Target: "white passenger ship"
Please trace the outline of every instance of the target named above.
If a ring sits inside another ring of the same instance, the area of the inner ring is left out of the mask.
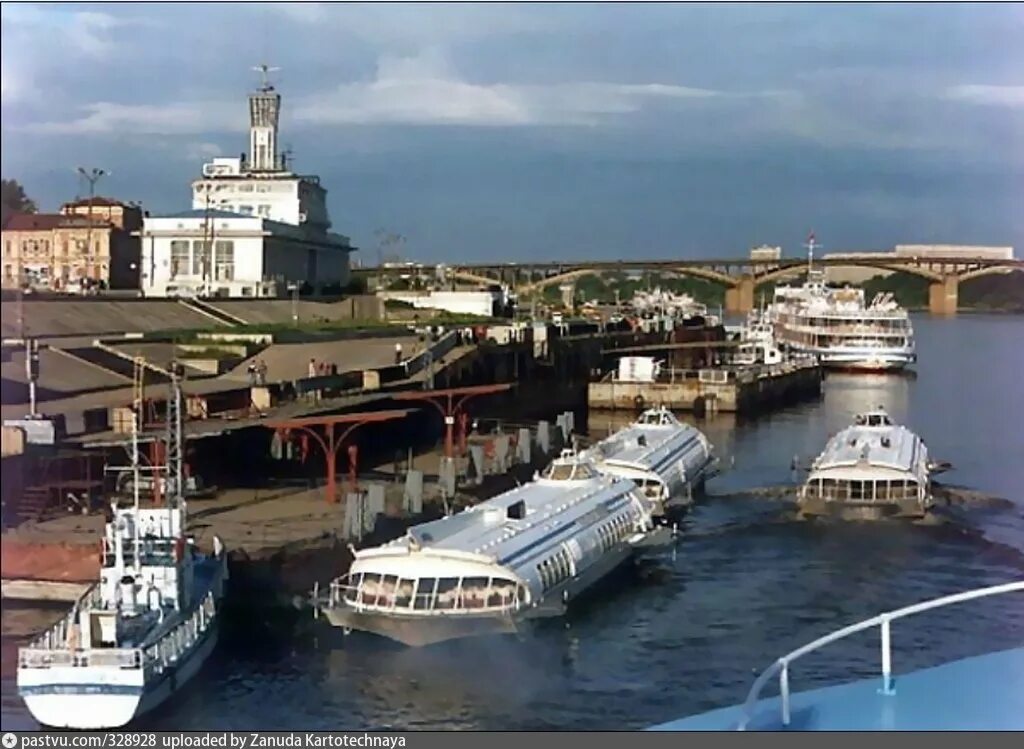
[[[904,426],[895,425],[883,408],[856,416],[854,425],[844,429],[829,440],[823,452],[814,462],[807,479],[798,494],[798,506],[802,516],[837,515],[848,518],[871,519],[891,516],[922,517],[932,505],[931,478],[932,466],[929,461],[927,448],[919,437]]]
[[[669,510],[691,504],[693,491],[700,489],[716,464],[711,444],[702,432],[690,425],[679,421],[671,411],[663,407],[645,410],[633,423],[594,445],[590,450],[598,470],[634,481],[655,504],[655,513],[662,516]]]
[[[823,270],[813,268],[813,237],[809,245],[808,279],[802,286],[777,286],[769,312],[776,341],[782,347],[793,351],[816,355],[824,367],[860,371],[885,371],[902,369],[916,360],[913,329],[908,313],[895,302],[891,294],[879,294],[868,304],[863,290],[858,288],[830,288],[825,283]]]
[[[601,474],[585,456],[566,452],[531,482],[454,515],[410,528],[405,536],[379,547],[357,551],[349,573],[332,582],[325,600],[314,591],[315,602],[334,626],[375,633],[412,647],[465,637],[519,631],[526,619],[563,615],[567,604],[630,558],[637,547],[653,542],[656,537],[650,506],[633,482]]]
[[[168,497],[168,507],[142,509],[139,504],[139,470],[137,434],[133,434],[135,494],[132,506],[113,505],[113,519],[104,526],[100,580],[76,602],[69,614],[18,653],[17,688],[33,717],[43,725],[58,728],[91,729],[117,728],[160,705],[194,676],[214,648],[217,639],[218,609],[227,576],[226,555],[219,539],[214,537],[214,554],[200,554],[185,533],[186,505],[179,495]]]

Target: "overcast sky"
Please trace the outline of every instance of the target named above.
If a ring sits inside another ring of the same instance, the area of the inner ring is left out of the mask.
[[[2,10],[2,176],[20,180],[44,210],[85,191],[73,172],[76,165],[108,169],[99,191],[163,213],[190,207],[189,183],[209,156],[238,154],[247,148],[246,95],[259,81],[251,66],[264,62],[281,68],[274,80],[283,97],[281,145],[291,145],[296,170],[321,175],[335,230],[353,237],[364,263],[375,261],[375,228],[404,234],[407,256],[422,260],[691,257],[744,253],[752,244],[779,244],[794,254],[811,228],[826,250],[889,248],[898,242],[1024,244],[1024,5],[831,4],[715,5],[552,4],[506,5],[129,4],[3,5]]]

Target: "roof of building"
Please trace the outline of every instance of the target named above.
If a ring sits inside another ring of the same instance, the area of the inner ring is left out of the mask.
[[[78,215],[72,216],[64,214],[21,214],[12,214],[3,226],[3,230],[18,231],[47,231],[57,228],[66,228],[88,226],[91,220],[87,217]],[[110,225],[109,221],[102,218],[93,218],[90,223],[94,226],[106,227]]]
[[[95,196],[91,198],[77,199],[64,204],[64,208],[79,207],[87,207],[91,205],[94,207],[115,207],[130,208],[135,207],[115,199],[99,196]]]
[[[227,211],[216,209],[190,209],[172,213],[155,215],[150,218],[215,218],[234,218],[257,219],[264,219],[264,217]]]

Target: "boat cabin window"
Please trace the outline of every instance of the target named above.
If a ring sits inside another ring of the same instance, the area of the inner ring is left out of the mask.
[[[881,426],[891,426],[892,423],[888,415],[884,412],[869,412],[871,413],[858,414],[855,419],[856,424],[862,426],[880,427]]]
[[[436,578],[422,578],[418,581],[418,585],[414,604],[414,608],[418,610],[427,610],[433,608],[433,602],[437,580]]]
[[[459,599],[459,608],[470,609],[475,609],[484,608],[487,604],[487,595],[490,582],[490,578],[486,577],[468,577],[463,579]]]
[[[507,519],[519,520],[524,519],[526,514],[525,500],[520,500],[507,507]]]
[[[581,480],[594,478],[596,474],[588,464],[581,462],[554,462],[547,467],[542,475],[545,479],[558,481]]]
[[[406,579],[400,579],[396,590],[395,599],[395,608],[408,608],[413,598],[413,593],[415,581]]]
[[[365,573],[362,577],[362,582],[360,588],[360,602],[366,605],[377,605],[378,599],[381,589],[381,575],[374,573]]]
[[[459,578],[440,578],[436,590],[435,608],[441,610],[450,610],[454,608],[456,603],[459,584]]]
[[[674,418],[670,412],[663,410],[651,410],[645,412],[638,418],[637,423],[643,425],[670,425],[674,422]]]

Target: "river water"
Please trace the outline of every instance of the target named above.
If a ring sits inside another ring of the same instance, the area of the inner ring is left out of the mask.
[[[343,637],[321,620],[288,627],[233,625],[210,663],[184,694],[138,725],[150,729],[633,729],[743,700],[755,675],[776,657],[823,634],[879,612],[940,595],[1024,577],[1024,321],[1020,317],[963,315],[953,319],[915,317],[918,346],[917,376],[829,375],[822,398],[748,421],[722,416],[698,423],[714,443],[729,471],[709,483],[709,497],[686,518],[676,545],[649,556],[563,622],[546,625],[519,639],[488,639],[426,649],[403,649],[366,636]],[[1010,507],[967,509],[953,522],[938,525],[806,523],[793,520],[785,500],[745,497],[743,490],[790,483],[793,457],[808,461],[856,412],[879,405],[923,436],[932,455],[955,465],[941,480],[1011,500]],[[1014,594],[930,612],[893,624],[894,667],[897,672],[1024,643],[1024,598]],[[856,635],[799,661],[791,673],[793,690],[878,674],[878,633]],[[13,640],[4,644],[2,711],[4,729],[34,727],[14,686]],[[608,417],[590,415],[591,431],[606,430]]]

